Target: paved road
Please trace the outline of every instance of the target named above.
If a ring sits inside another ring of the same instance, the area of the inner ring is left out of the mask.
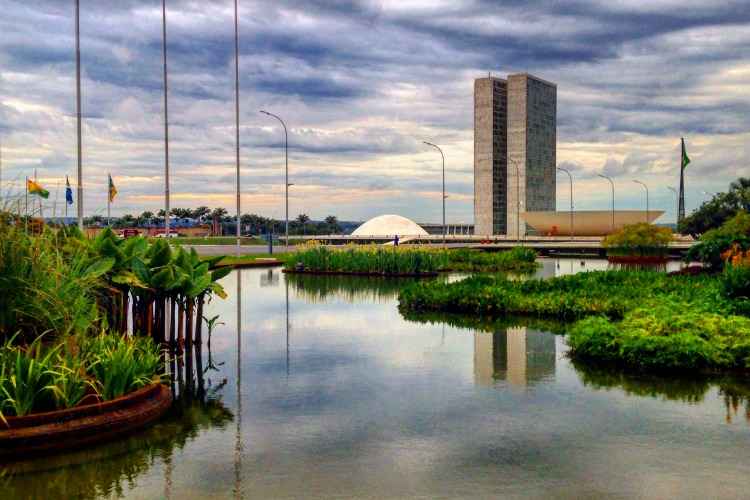
[[[199,255],[209,256],[228,255],[236,255],[236,245],[184,245],[187,247],[194,248]],[[265,245],[245,245],[240,247],[240,255],[249,255],[264,254],[268,253],[268,247]],[[283,245],[279,246],[275,244],[274,249],[274,253],[283,252],[285,249]]]

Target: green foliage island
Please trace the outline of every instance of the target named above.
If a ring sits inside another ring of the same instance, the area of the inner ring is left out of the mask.
[[[718,228],[705,233],[687,258],[703,261],[700,274],[680,273],[673,275],[651,270],[610,270],[542,280],[511,280],[504,276],[473,276],[455,283],[434,282],[413,284],[402,290],[399,296],[400,308],[406,314],[426,314],[438,312],[460,313],[489,319],[520,315],[566,321],[564,329],[572,355],[579,359],[591,359],[643,370],[659,370],[672,369],[705,371],[750,369],[750,263],[750,252],[746,243],[750,235],[750,216],[742,210]],[[629,227],[607,239],[606,245],[618,255],[657,256],[672,238],[669,232],[642,224]]]

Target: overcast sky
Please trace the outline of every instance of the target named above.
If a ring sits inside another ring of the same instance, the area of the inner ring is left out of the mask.
[[[446,155],[449,222],[473,221],[473,80],[478,77],[526,71],[558,84],[558,163],[573,169],[577,209],[608,208],[610,187],[595,174],[604,172],[616,178],[618,208],[643,208],[644,192],[632,179],[644,180],[651,189],[651,206],[668,210],[662,221],[674,220],[674,196],[666,187],[678,185],[680,136],[685,136],[692,162],[687,171],[687,206],[689,210],[740,175],[750,175],[750,2],[713,0],[576,1],[394,0],[328,1],[240,0],[241,145],[243,212],[283,217],[283,132],[275,121],[257,112],[264,108],[285,118],[290,129],[291,214],[305,212],[317,219],[332,213],[345,220],[356,220],[394,212],[423,222],[440,220],[440,156],[420,142],[427,139],[442,146]],[[161,4],[159,0],[81,0],[85,201],[86,215],[106,211],[106,174],[110,171],[121,194],[112,208],[114,215],[158,208],[163,202],[163,121],[161,63]],[[40,181],[54,194],[56,183],[66,174],[75,177],[75,72],[73,0],[0,0],[0,129],[3,159],[3,192],[37,170]],[[173,207],[234,206],[233,3],[229,0],[167,0]],[[558,209],[568,207],[568,178],[558,177]]]

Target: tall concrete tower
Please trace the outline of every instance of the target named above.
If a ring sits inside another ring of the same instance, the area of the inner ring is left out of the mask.
[[[474,211],[475,235],[505,234],[507,218],[506,208],[507,180],[507,83],[504,79],[490,77],[475,80],[474,89]]]
[[[556,85],[527,74],[514,74],[505,80],[490,77],[476,80],[474,105],[475,121],[474,167],[475,179],[475,235],[504,234],[515,238],[518,228],[523,236],[527,231],[522,217],[517,217],[518,212],[556,210]]]

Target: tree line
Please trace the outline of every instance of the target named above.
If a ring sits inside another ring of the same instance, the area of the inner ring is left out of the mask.
[[[170,217],[178,219],[190,219],[199,224],[211,224],[215,221],[225,227],[225,233],[229,227],[233,233],[236,222],[236,217],[223,208],[210,208],[206,206],[201,206],[194,209],[186,208],[174,208],[170,210]],[[337,217],[329,214],[323,221],[313,221],[306,213],[301,213],[294,219],[289,221],[289,233],[296,235],[333,234],[341,232],[342,228]],[[270,232],[277,234],[285,232],[285,221],[254,214],[242,214],[240,218],[243,233],[258,234],[266,234]],[[112,217],[111,222],[112,228],[119,229],[133,227],[146,227],[164,224],[165,211],[161,209],[155,213],[151,211],[144,211],[138,215],[126,214],[120,217]],[[85,225],[107,225],[106,217],[95,215],[85,219]]]

